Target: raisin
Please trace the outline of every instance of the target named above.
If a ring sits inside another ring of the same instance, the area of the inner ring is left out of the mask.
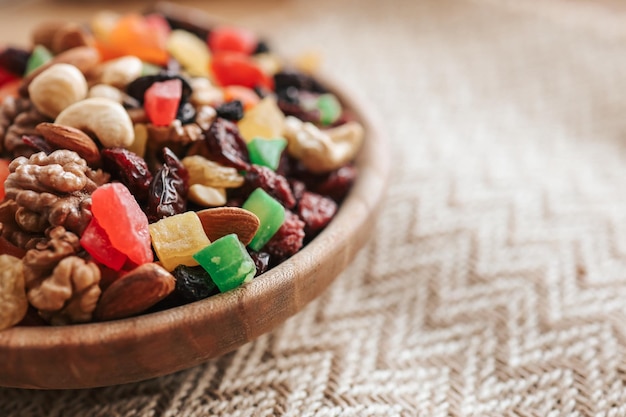
[[[275,90],[278,92],[293,86],[299,90],[308,91],[321,94],[327,93],[329,91],[324,86],[311,76],[302,72],[294,70],[284,70],[276,73],[274,76]]]
[[[30,52],[26,50],[20,48],[8,47],[0,52],[0,67],[18,76],[22,76],[25,74],[28,60],[30,56]]]
[[[190,123],[194,121],[196,116],[196,110],[194,106],[190,102],[186,102],[179,106],[176,117],[176,119],[180,120],[182,124],[186,124]]]
[[[289,183],[285,177],[275,172],[270,168],[253,164],[245,175],[245,190],[251,192],[257,188],[261,188],[287,208],[292,208],[296,205],[296,200],[293,194]]]
[[[234,100],[222,104],[216,108],[217,116],[229,120],[234,121],[238,121],[242,119],[244,114],[244,110],[242,102],[239,100]]]
[[[165,147],[163,150],[163,157],[164,163],[154,177],[150,185],[149,190],[148,202],[146,212],[148,219],[151,223],[155,222],[163,218],[175,215],[186,211],[186,204],[188,188],[188,172],[177,157],[169,148]]]
[[[101,152],[104,169],[111,174],[113,178],[118,180],[130,190],[139,204],[145,203],[148,198],[150,185],[152,181],[153,177],[144,159],[138,155],[124,148],[105,148]]]
[[[236,124],[223,118],[219,117],[214,120],[206,134],[205,144],[211,159],[223,165],[241,170],[248,170],[250,167],[247,146],[240,134]]]
[[[261,40],[260,40],[257,45],[254,51],[253,50],[253,54],[257,54],[266,53],[270,52],[270,49],[268,45],[265,41]]]
[[[268,270],[270,259],[270,254],[266,252],[259,251],[259,252],[248,249],[248,251],[256,267],[256,271],[255,278]]]
[[[337,204],[331,199],[318,194],[307,191],[305,191],[299,201],[297,212],[299,216],[305,223],[305,232],[308,238],[316,234],[324,228],[333,218],[337,210]]]
[[[173,274],[176,279],[176,285],[175,290],[179,296],[187,302],[197,301],[219,293],[219,291],[217,287],[211,279],[208,273],[200,266],[191,267],[183,265],[179,265],[173,270]]]
[[[274,262],[279,262],[293,255],[302,248],[305,234],[304,230],[305,224],[297,215],[287,209],[285,212],[285,220],[274,236],[268,241],[264,247],[264,251],[270,254]]]

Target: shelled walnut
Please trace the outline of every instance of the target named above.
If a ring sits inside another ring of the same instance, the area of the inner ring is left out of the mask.
[[[6,198],[14,200],[18,205],[15,220],[23,231],[34,233],[42,232],[49,226],[62,226],[76,233],[81,233],[87,225],[91,218],[90,206],[90,195],[97,187],[108,180],[108,176],[101,171],[95,171],[88,167],[86,161],[78,156],[75,152],[64,150],[57,150],[48,155],[42,152],[33,155],[29,158],[19,157],[12,161],[9,166],[10,174],[5,183]]]
[[[24,269],[24,276],[28,299],[32,306],[38,309],[40,315],[46,320],[55,325],[90,321],[100,295],[101,291],[98,285],[101,277],[100,271],[96,264],[90,261],[86,261],[76,255],[81,249],[78,236],[60,226],[49,229],[46,233],[48,239],[38,243],[35,248],[27,251],[23,259]]]

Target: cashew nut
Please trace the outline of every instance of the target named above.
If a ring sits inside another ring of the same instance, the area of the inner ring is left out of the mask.
[[[134,131],[133,124],[128,114],[122,105],[106,98],[94,97],[96,98],[89,98],[73,104],[60,113],[56,119],[55,123],[77,128],[95,136],[104,147],[128,147],[134,142]]]
[[[142,61],[135,56],[126,56],[105,62],[99,69],[99,80],[101,83],[110,85],[119,88],[124,88],[132,81],[141,76],[143,67]]]
[[[189,186],[188,195],[189,200],[203,207],[217,207],[225,205],[227,201],[226,196],[226,190],[223,188],[218,188],[207,186],[200,184],[193,184]]]
[[[288,116],[285,121],[285,136],[288,141],[287,151],[293,157],[300,160],[304,166],[313,172],[318,173],[328,172],[339,168],[353,159],[361,146],[364,134],[363,128],[358,122],[349,122],[331,129],[321,130],[311,123],[302,121],[292,116]]]
[[[223,91],[215,86],[206,78],[192,78],[190,81],[190,85],[192,89],[192,93],[189,101],[196,106],[209,105],[213,106],[223,101],[224,98]]]
[[[119,89],[110,85],[106,84],[96,84],[89,89],[88,96],[89,98],[98,97],[105,98],[122,104],[124,99],[124,93]]]
[[[88,88],[87,82],[81,71],[73,65],[62,63],[53,65],[34,78],[28,87],[29,97],[39,112],[49,117],[54,118],[66,108],[72,104],[78,102],[86,97]]]

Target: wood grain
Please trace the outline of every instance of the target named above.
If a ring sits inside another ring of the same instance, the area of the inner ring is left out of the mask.
[[[198,302],[165,311],[118,321],[59,327],[20,327],[0,332],[0,386],[10,387],[56,389],[97,387],[143,380],[188,368],[233,350],[271,330],[299,311],[323,292],[350,262],[369,237],[375,217],[382,202],[389,169],[388,152],[384,132],[378,125],[374,112],[353,92],[348,92],[325,80],[345,103],[353,110],[366,129],[365,143],[357,161],[359,176],[353,188],[330,225],[305,248],[288,260],[241,288]]]

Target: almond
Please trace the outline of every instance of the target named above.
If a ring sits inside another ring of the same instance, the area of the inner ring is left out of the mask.
[[[176,279],[163,268],[155,263],[146,263],[134,269],[111,284],[102,294],[95,311],[95,317],[99,320],[110,320],[130,317],[143,312],[157,303],[174,291]]]
[[[202,210],[196,213],[200,219],[204,230],[209,240],[214,241],[221,237],[232,233],[236,234],[241,242],[245,245],[249,244],[259,228],[260,222],[258,217],[253,213],[247,210],[237,207],[219,207]]]
[[[36,129],[52,147],[60,149],[65,149],[73,151],[86,160],[88,164],[93,165],[100,163],[100,152],[95,142],[87,134],[80,130],[75,128],[59,124],[43,122],[37,125]]]

